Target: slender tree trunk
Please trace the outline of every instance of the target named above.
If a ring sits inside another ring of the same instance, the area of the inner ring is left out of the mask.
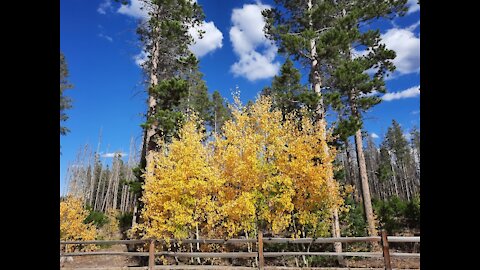
[[[339,220],[338,209],[334,209],[333,214],[333,219],[334,217],[333,224],[334,237],[341,237],[340,224]],[[342,252],[342,243],[340,242],[335,242],[334,245],[335,252]],[[337,258],[339,265],[343,266],[344,264],[344,257],[342,256],[337,256]]]
[[[197,240],[199,240],[200,239],[199,234],[199,228],[197,223],[196,227],[196,231],[195,235]],[[197,252],[200,252],[200,244],[198,241],[196,244]],[[199,257],[196,258],[199,265],[200,263],[201,265],[201,261]]]
[[[390,158],[390,162],[391,166],[393,180],[395,193],[397,197],[400,197],[398,188],[397,181],[396,173],[394,163],[392,159],[393,158]],[[391,154],[389,150],[390,156]]]
[[[101,194],[100,192],[103,186],[102,180],[104,172],[103,167],[103,166],[100,167],[100,171],[99,178],[98,182],[96,195],[95,200],[94,211],[96,211],[100,206],[100,198]]]
[[[155,141],[155,137],[157,126],[156,122],[152,120],[150,124],[145,128],[143,142],[140,165],[145,172],[152,162],[151,151],[156,150],[157,142]],[[159,41],[153,36],[152,44],[151,53],[150,82],[150,87],[153,87],[157,85],[159,81],[158,75],[159,51]],[[156,98],[149,93],[148,102],[147,121],[152,118],[153,118],[156,113],[156,107],[157,103]],[[140,205],[141,206],[139,201],[138,203],[136,200],[134,210],[132,224],[136,223],[138,213],[137,210]],[[159,12],[157,9],[156,13],[157,17]]]
[[[97,189],[98,187],[98,183],[95,183],[95,179],[96,165],[98,161],[100,148],[101,142],[102,129],[100,129],[99,139],[97,147],[97,150],[95,154],[93,165],[93,170],[91,182],[91,186],[90,197],[91,195],[90,202],[91,207],[94,203],[94,198],[95,184],[97,184]]]
[[[126,191],[126,187],[124,184],[122,187],[121,197],[120,210],[121,213],[124,213],[124,208],[126,196],[125,196],[126,194],[125,189]]]
[[[346,151],[347,161],[349,168],[348,170],[349,176],[351,180],[351,185],[355,187],[354,194],[354,199],[356,203],[361,203],[362,201],[362,197],[358,195],[360,190],[360,193],[362,189],[361,185],[358,185],[356,179],[354,172],[353,160],[352,159],[350,152],[350,145],[348,141],[349,140],[345,141],[345,145]]]
[[[367,220],[368,228],[368,232],[370,236],[377,236],[377,234],[371,201],[369,186],[366,168],[365,159],[363,151],[363,146],[361,130],[360,129],[355,132],[355,139],[357,154],[357,159],[359,166],[359,170],[362,188],[362,192],[364,205],[365,215]]]
[[[137,222],[137,210],[136,195],[134,197],[134,205],[132,219],[132,227],[133,227],[137,224],[136,220]]]
[[[117,202],[118,196],[118,192],[120,172],[120,160],[117,160],[117,169],[115,175],[113,189],[113,194],[112,209],[116,210],[117,208],[118,203]]]
[[[318,68],[318,63],[316,47],[316,41],[314,38],[310,40],[310,48],[311,64],[310,79],[312,84],[312,88],[315,93],[319,96],[319,101],[316,108],[316,113],[315,111],[317,121],[319,121],[320,128],[323,135],[321,139],[325,142],[324,145],[324,152],[327,157],[331,156],[330,155],[330,150],[326,141],[327,137],[327,133],[325,115],[325,110],[323,102],[323,97],[321,93],[321,77]],[[335,249],[337,253],[342,251],[341,244],[336,243]],[[310,12],[312,9],[312,0],[308,0],[308,11]],[[313,30],[313,22],[310,16],[309,21],[310,28]],[[332,176],[326,181],[331,182],[335,181]],[[337,213],[337,219],[338,217],[338,209],[336,206],[334,209],[334,213]],[[306,262],[305,257],[303,255],[304,263],[308,266]],[[333,230],[334,237],[336,234],[336,230]],[[337,232],[340,234],[340,231]]]
[[[108,209],[109,204],[110,206],[110,199],[111,195],[110,195],[112,188],[116,171],[116,165],[115,160],[114,163],[112,165],[112,170],[109,179],[107,190],[103,201],[101,210],[102,212],[106,212]]]
[[[407,201],[410,201],[411,197],[410,182],[410,176],[407,171],[405,164],[403,164],[403,168],[405,179],[406,192],[407,196]]]

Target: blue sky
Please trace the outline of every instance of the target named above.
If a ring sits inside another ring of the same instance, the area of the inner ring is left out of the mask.
[[[142,72],[139,66],[142,56],[142,47],[135,33],[137,22],[145,16],[138,8],[141,1],[133,0],[127,7],[110,0],[60,0],[60,48],[66,57],[70,73],[70,81],[76,87],[65,94],[73,99],[73,108],[67,111],[70,118],[65,124],[71,131],[67,136],[61,136],[60,181],[62,191],[68,164],[74,163],[78,150],[87,143],[96,150],[100,129],[102,130],[102,142],[100,151],[104,154],[116,151],[128,152],[132,136],[140,149],[142,132],[140,126],[143,120],[142,115],[146,109]],[[263,87],[268,85],[284,60],[261,34],[262,22],[260,11],[273,4],[273,0],[256,1],[198,0],[206,15],[204,29],[208,33],[191,48],[200,59],[200,68],[211,94],[216,89],[231,102],[231,90],[238,86],[241,92],[241,98],[243,102],[253,99]],[[397,52],[396,71],[387,82],[388,95],[384,96],[384,101],[366,114],[365,129],[379,136],[375,141],[380,142],[392,120],[396,119],[407,132],[413,125],[420,126],[419,77],[420,32],[419,7],[416,0],[409,0],[409,11],[406,16],[390,21],[379,21],[370,26],[380,29],[386,46]]]

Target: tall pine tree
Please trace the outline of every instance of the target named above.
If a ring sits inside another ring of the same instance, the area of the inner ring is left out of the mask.
[[[298,69],[294,67],[293,61],[287,59],[280,69],[280,75],[274,76],[270,87],[265,87],[262,91],[262,95],[268,95],[272,97],[273,105],[276,108],[282,111],[284,117],[288,114],[294,111],[299,112],[302,107],[306,107],[311,111],[315,108],[318,101],[318,95],[308,90],[308,88],[301,84],[301,75]]]
[[[66,135],[69,131],[68,127],[62,126],[62,122],[65,122],[69,117],[64,111],[72,107],[71,101],[72,102],[71,98],[64,95],[64,91],[68,89],[72,89],[73,85],[68,81],[69,73],[67,63],[64,54],[60,51],[60,135]]]
[[[350,121],[347,125],[350,129],[344,130],[349,136],[353,130],[356,148],[357,159],[361,181],[361,187],[366,218],[368,223],[369,235],[377,235],[374,219],[366,160],[363,148],[362,128],[363,124],[362,114],[382,100],[373,93],[386,93],[384,78],[386,73],[395,69],[392,61],[395,57],[395,52],[387,49],[381,42],[379,30],[369,30],[361,33],[360,28],[371,20],[381,17],[390,18],[398,14],[403,15],[406,11],[405,0],[391,1],[337,1],[338,7],[342,9],[342,14],[338,19],[329,34],[328,44],[337,49],[338,53],[326,61],[330,62],[328,66],[330,76],[328,82],[330,95],[329,100],[335,109],[341,114],[345,114],[345,121]],[[358,56],[351,55],[354,47],[364,47],[367,54]],[[367,72],[373,69],[377,69],[372,77]]]
[[[221,95],[218,90],[215,90],[212,95],[211,108],[211,116],[208,122],[207,123],[211,126],[214,133],[220,133],[221,130],[224,124],[227,120],[231,119],[231,112],[226,104],[224,99]]]
[[[150,18],[140,26],[137,31],[149,55],[148,59],[143,66],[145,71],[149,75],[150,83],[148,89],[148,110],[146,116],[146,121],[143,125],[144,129],[144,139],[139,169],[135,171],[143,183],[143,171],[150,162],[150,152],[158,150],[158,140],[171,140],[178,129],[178,123],[183,116],[179,107],[181,99],[188,95],[188,83],[185,79],[185,74],[198,64],[194,55],[189,51],[188,46],[194,41],[187,29],[200,25],[204,18],[203,10],[198,4],[188,0],[143,0]],[[134,217],[133,223],[137,222]]]

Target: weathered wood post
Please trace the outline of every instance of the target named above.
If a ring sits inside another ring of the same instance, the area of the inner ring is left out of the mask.
[[[259,265],[258,263],[259,270],[264,270],[264,262],[263,245],[263,234],[261,230],[259,230],[258,237],[258,251]]]
[[[149,270],[153,270],[154,268],[155,262],[154,258],[155,259],[154,255],[155,249],[155,240],[153,239],[150,240],[149,253],[149,260],[148,267]]]
[[[385,267],[386,270],[392,270],[390,256],[389,252],[389,248],[387,236],[387,232],[384,230],[382,230],[381,235],[381,241],[383,249],[383,255]]]

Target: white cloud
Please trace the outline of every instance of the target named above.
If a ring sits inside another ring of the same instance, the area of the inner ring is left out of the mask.
[[[99,34],[98,35],[98,36],[107,40],[110,42],[113,42],[113,38],[107,35],[105,35],[101,33]]]
[[[359,51],[354,48],[353,49],[352,47],[351,52],[352,59],[354,59],[361,56],[366,56],[369,52],[369,50],[365,50]]]
[[[420,24],[417,23],[413,25],[404,29],[398,28],[393,28],[389,29],[386,33],[381,35],[382,41],[388,49],[394,50],[396,53],[396,57],[393,61],[396,67],[396,71],[397,71],[401,74],[407,74],[417,72],[419,72],[420,68],[420,38],[415,36],[413,30]]]
[[[97,7],[97,12],[103,15],[105,15],[107,11],[112,9],[111,0],[105,0],[101,3],[100,4],[98,8]]]
[[[416,86],[415,86],[399,92],[388,93],[382,96],[382,99],[385,101],[390,101],[399,99],[412,98],[420,95],[420,86],[418,85]]]
[[[379,136],[375,133],[371,133],[371,137],[375,139],[379,138]]]
[[[189,32],[194,40],[194,44],[189,46],[190,50],[199,58],[223,46],[222,39],[223,41],[223,35],[221,31],[217,28],[213,22],[209,22],[203,21],[200,27],[189,28]],[[147,8],[144,3],[140,0],[131,0],[130,5],[122,5],[116,12],[145,21],[149,19],[149,16]],[[140,60],[144,59],[145,54],[143,51],[140,56],[142,56],[139,61],[137,59],[139,55],[135,56],[136,62],[139,65],[145,61]],[[202,39],[200,39],[198,33],[198,28],[206,32],[203,35]],[[192,3],[196,3],[196,0],[191,0]]]
[[[223,39],[223,35],[221,31],[215,26],[214,22],[205,22],[199,27],[193,27],[189,28],[189,32],[191,36],[192,36],[194,40],[194,44],[190,45],[189,49],[199,58],[222,47],[223,45],[222,41]],[[202,38],[199,37],[198,30],[202,30],[205,32]]]
[[[420,20],[417,21],[417,22],[407,27],[406,30],[410,31],[414,31],[416,28],[420,26]]]
[[[379,92],[375,90],[367,94],[361,93],[360,92],[359,97],[366,97],[377,96],[375,95],[379,94]]]
[[[231,66],[231,72],[236,76],[242,76],[251,81],[268,78],[272,77],[278,73],[280,66],[280,62],[274,62],[277,51],[276,45],[265,37],[263,30],[265,23],[264,18],[260,11],[271,7],[257,1],[256,4],[246,4],[241,8],[233,9],[231,19],[233,25],[230,30],[229,34],[233,49],[239,60]]]
[[[116,152],[114,153],[106,153],[101,155],[101,157],[110,158],[116,157],[114,156],[118,154],[119,154],[123,157],[127,156],[128,154],[121,152]]]
[[[149,53],[148,53],[143,49],[140,53],[134,56],[133,58],[136,64],[140,67],[148,60]]]
[[[412,13],[420,10],[420,5],[418,4],[418,0],[408,0],[407,4],[408,8],[407,14],[411,14]]]
[[[415,110],[417,111],[412,111],[411,114],[415,115],[420,113],[420,110]]]
[[[144,20],[144,21],[148,19],[148,11],[146,7],[144,2],[140,0],[131,0],[129,5],[121,5],[117,12],[134,18]]]

